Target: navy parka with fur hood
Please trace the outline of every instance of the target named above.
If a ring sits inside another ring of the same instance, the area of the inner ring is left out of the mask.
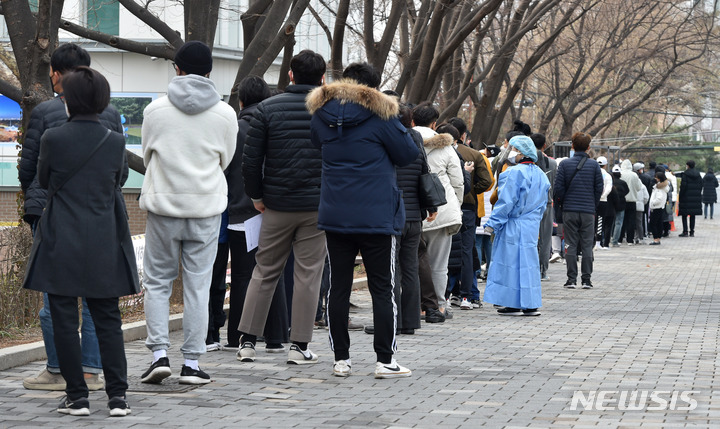
[[[307,108],[313,116],[311,123],[311,134],[313,143],[322,147],[322,181],[318,225],[319,229],[340,233],[401,235],[405,222],[405,214],[402,195],[397,186],[395,166],[405,166],[417,158],[420,151],[406,129],[397,119],[398,104],[395,99],[376,90],[349,80],[344,80],[314,89],[307,98]]]

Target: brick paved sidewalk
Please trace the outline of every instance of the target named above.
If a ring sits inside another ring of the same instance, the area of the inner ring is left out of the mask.
[[[315,366],[288,367],[284,354],[266,354],[260,344],[256,363],[240,363],[230,351],[207,353],[200,364],[214,379],[213,383],[181,394],[129,393],[132,415],[121,419],[109,419],[103,393],[91,393],[91,417],[60,416],[54,410],[63,393],[23,390],[21,379],[42,369],[42,361],[0,372],[0,427],[159,427],[319,427],[428,428],[439,427],[657,427],[720,427],[719,357],[720,291],[716,290],[720,268],[717,262],[720,221],[698,220],[695,238],[677,238],[677,231],[660,246],[625,246],[595,253],[595,290],[564,290],[564,265],[551,263],[549,282],[543,282],[544,304],[541,317],[500,317],[490,306],[470,311],[455,310],[455,318],[443,324],[426,324],[413,336],[399,336],[398,361],[414,371],[411,379],[375,380],[372,337],[361,332],[351,332],[353,374],[345,379],[331,376],[332,357],[325,330],[317,330],[310,347],[320,355],[320,362]],[[150,363],[151,355],[140,340],[127,344],[130,377],[138,377]],[[178,350],[183,335],[179,332],[172,334],[171,364],[176,378],[182,363]],[[364,291],[352,298],[366,307],[352,317],[370,324],[369,298]],[[678,394],[682,392],[697,403],[695,410],[684,410],[689,404]],[[593,398],[604,395],[606,410],[598,410]],[[579,394],[588,402],[577,401],[574,411],[571,399]],[[629,397],[639,410],[625,409]]]

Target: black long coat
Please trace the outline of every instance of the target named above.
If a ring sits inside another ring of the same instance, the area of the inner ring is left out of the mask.
[[[717,193],[716,189],[718,186],[718,181],[714,174],[706,174],[703,178],[703,187],[702,202],[706,204],[714,204],[717,199]]]
[[[699,172],[693,168],[689,168],[682,174],[678,200],[678,215],[702,215],[702,190],[703,184]]]
[[[125,141],[121,134],[112,132],[109,138],[84,166],[58,190],[48,203],[38,225],[23,287],[57,295],[96,298],[112,298],[139,293],[137,270],[124,202],[121,192],[123,177],[127,177],[125,157]],[[38,160],[38,178],[41,186],[51,191],[61,184],[64,179],[100,142],[108,130],[97,121],[97,117],[77,116],[60,127],[49,129],[42,135]]]

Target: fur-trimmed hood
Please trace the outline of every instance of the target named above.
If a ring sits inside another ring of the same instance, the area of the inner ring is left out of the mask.
[[[451,146],[454,142],[453,136],[447,133],[443,133],[441,134],[437,134],[431,137],[424,139],[423,144],[427,149],[434,149],[441,148],[445,146]]]
[[[349,79],[345,79],[326,85],[318,87],[309,93],[306,99],[306,105],[310,113],[314,115],[320,110],[327,106],[329,102],[335,101],[341,105],[352,103],[356,104],[385,120],[388,120],[398,115],[399,111],[398,101],[393,97],[384,94],[377,90],[364,85],[359,84],[353,80]],[[341,109],[344,111],[348,109]]]
[[[670,182],[666,179],[665,181],[656,183],[656,185],[655,185],[658,189],[662,189],[668,186]]]

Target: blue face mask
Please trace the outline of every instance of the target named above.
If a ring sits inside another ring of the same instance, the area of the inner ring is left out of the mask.
[[[575,153],[576,152],[572,149],[571,149],[569,154],[571,154],[568,156],[573,157]]]

